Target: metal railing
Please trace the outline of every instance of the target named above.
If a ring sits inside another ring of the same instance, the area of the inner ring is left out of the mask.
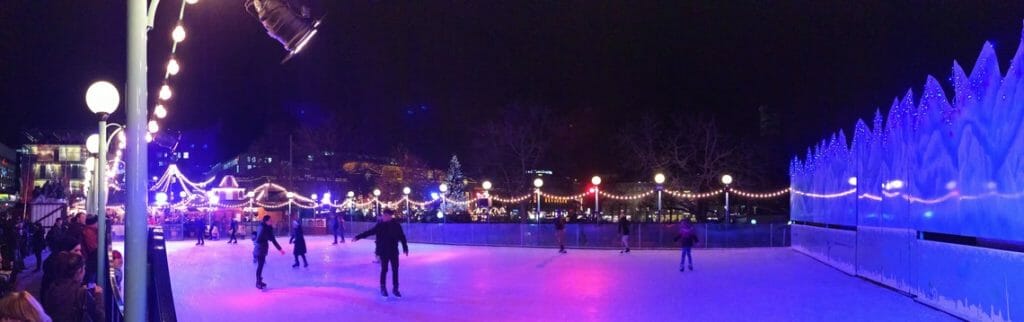
[[[550,224],[512,224],[490,223],[485,224],[453,223],[444,224],[426,223],[401,223],[409,242],[443,244],[501,246],[532,247],[558,247],[554,225]],[[790,227],[787,223],[758,224],[726,224],[702,223],[694,225],[699,241],[695,247],[704,248],[777,247],[788,247],[790,243]],[[618,224],[571,223],[565,226],[565,243],[568,248],[621,248],[621,236],[618,232]],[[679,248],[679,243],[674,240],[679,230],[679,223],[666,224],[644,223],[631,225],[630,248]],[[375,222],[347,222],[345,226],[345,235],[349,238],[372,227]]]

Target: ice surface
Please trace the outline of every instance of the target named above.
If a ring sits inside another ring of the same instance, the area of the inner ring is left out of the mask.
[[[167,243],[178,321],[644,321],[953,321],[952,317],[913,301],[908,297],[848,275],[787,248],[694,250],[695,271],[678,272],[679,252],[635,250],[626,256],[610,250],[569,250],[568,255],[560,255],[553,249],[482,247],[411,244],[410,256],[401,258],[401,299],[383,299],[378,293],[379,265],[372,263],[373,240],[331,246],[329,236],[308,236],[310,268],[293,269],[288,239],[282,238],[288,255],[270,254],[264,275],[269,288],[266,292],[256,289],[250,242],[243,240],[237,246],[211,240],[202,248],[189,241]]]

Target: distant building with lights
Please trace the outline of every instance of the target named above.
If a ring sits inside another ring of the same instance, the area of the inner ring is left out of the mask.
[[[19,151],[21,155],[21,199],[30,200],[39,196],[44,187],[51,186],[50,195],[44,197],[60,199],[73,200],[77,198],[84,198],[86,169],[85,163],[88,157],[88,153],[83,143],[72,144],[64,143],[30,143],[23,146]]]
[[[0,203],[10,203],[18,201],[19,191],[19,183],[20,181],[18,167],[19,163],[16,151],[0,143]]]

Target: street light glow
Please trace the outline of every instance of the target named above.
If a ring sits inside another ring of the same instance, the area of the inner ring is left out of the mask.
[[[665,182],[666,178],[664,174],[660,173],[659,173],[655,175],[654,179],[655,183],[659,184],[663,184]]]
[[[439,191],[443,193],[448,191],[448,185],[445,183],[441,183],[439,187]]]
[[[409,195],[411,192],[411,188],[409,187],[404,187],[403,190],[403,194],[405,195]]]
[[[541,178],[537,178],[533,181],[533,185],[538,189],[542,187],[544,183],[542,179]]]
[[[379,197],[381,194],[382,193],[380,189],[374,189],[373,192],[373,194],[375,197]]]
[[[723,184],[728,185],[732,183],[733,182],[733,178],[731,175],[727,174],[722,176],[721,181]]]
[[[594,185],[600,185],[602,181],[601,177],[597,176],[593,176],[591,180],[591,183]]]
[[[86,143],[86,148],[89,153],[95,154],[99,152],[99,146],[100,142],[99,135],[97,134],[92,134],[87,138]]]
[[[114,85],[105,81],[98,81],[89,86],[86,93],[86,103],[88,107],[93,113],[100,114],[112,114],[117,108],[119,104],[120,98],[118,91]]]
[[[490,190],[492,187],[492,183],[489,181],[484,181],[482,184],[482,188],[485,190]]]

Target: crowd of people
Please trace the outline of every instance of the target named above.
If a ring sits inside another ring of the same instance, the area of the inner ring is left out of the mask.
[[[24,264],[26,257],[35,256],[35,267],[30,273],[41,273],[38,298],[26,291],[14,291],[13,283],[4,286],[0,295],[0,321],[103,321],[105,315],[103,303],[103,288],[97,285],[97,278],[98,230],[98,216],[79,213],[57,219],[47,233],[41,223],[24,220],[19,216],[9,213],[0,218],[0,256],[5,271],[9,271],[12,277],[29,270]],[[116,276],[120,276],[122,262],[120,252],[114,251],[115,260],[110,263]],[[48,250],[47,257],[42,256]]]

